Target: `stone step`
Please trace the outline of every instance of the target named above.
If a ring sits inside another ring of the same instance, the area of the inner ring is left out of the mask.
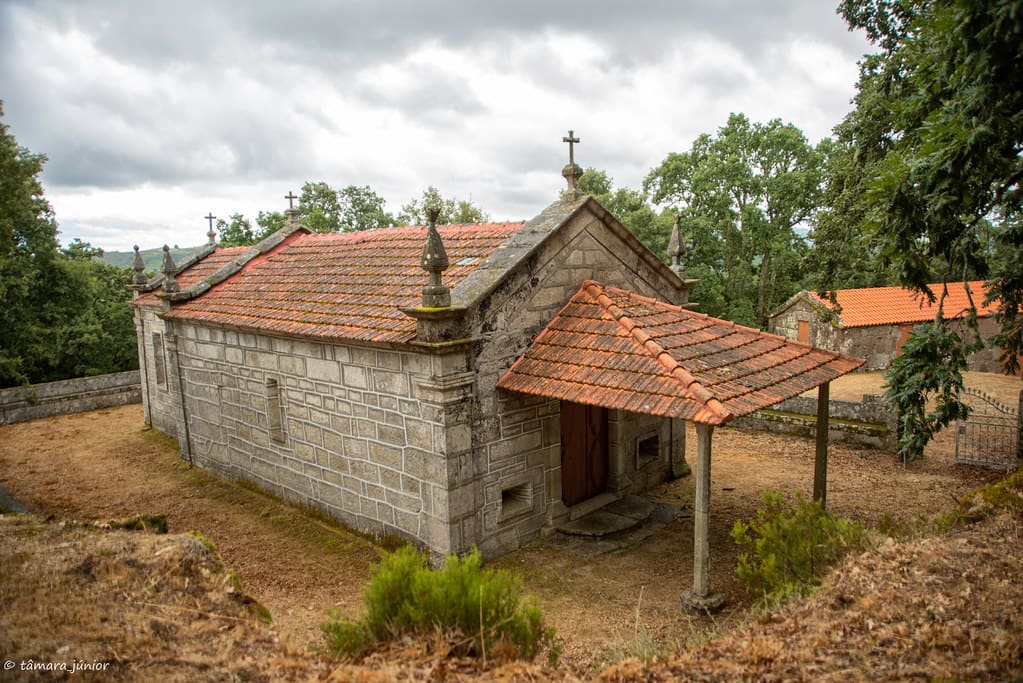
[[[619,499],[613,496],[614,500],[595,507],[588,513],[580,517],[572,519],[556,528],[561,532],[569,535],[596,538],[623,532],[636,528],[648,520],[653,512],[655,505],[640,496],[627,495]],[[611,494],[602,494],[602,496],[611,496]],[[573,511],[579,507],[574,505]]]

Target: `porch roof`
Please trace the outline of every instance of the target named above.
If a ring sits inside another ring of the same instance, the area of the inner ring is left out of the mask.
[[[772,334],[714,318],[621,289],[587,280],[496,384],[499,388],[580,403],[689,420],[714,425],[759,410],[828,382],[859,367],[865,361],[819,349]]]

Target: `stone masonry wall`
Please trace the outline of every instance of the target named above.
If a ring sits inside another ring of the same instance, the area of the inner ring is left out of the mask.
[[[895,414],[882,396],[865,395],[860,403],[836,400],[829,401],[829,440],[857,444],[894,452],[897,447],[897,428]],[[745,429],[755,429],[813,437],[816,433],[817,397],[798,396],[782,402],[770,408],[733,420],[728,425]]]
[[[141,387],[139,370],[130,371],[5,389],[0,390],[0,424],[11,424],[41,418],[141,402]]]
[[[188,454],[195,463],[231,479],[244,479],[289,501],[324,511],[357,529],[378,534],[396,534],[443,554],[454,551],[449,519],[453,511],[446,481],[448,436],[441,426],[450,407],[436,401],[431,381],[445,372],[443,357],[382,348],[335,345],[289,340],[179,322],[173,324],[186,401]]]
[[[140,357],[140,371],[143,379],[142,394],[147,424],[177,439],[179,428],[177,416],[180,412],[179,392],[176,391],[176,382],[171,381],[172,368],[167,352],[167,335],[165,323],[152,308],[136,310],[136,332],[140,335],[139,346],[142,353]],[[158,373],[158,365],[162,366]]]
[[[488,307],[478,312],[471,325],[481,339],[475,346],[476,401],[473,433],[478,472],[480,511],[478,543],[484,555],[495,555],[522,545],[545,528],[568,516],[561,499],[560,403],[555,400],[500,391],[495,388],[497,380],[588,278],[666,300],[674,290],[665,280],[593,215],[584,212],[558,232],[493,294]],[[622,493],[634,490],[633,483],[646,485],[667,475],[667,446],[654,464],[644,463],[645,475],[634,478],[634,434],[617,423],[622,418],[612,413],[609,426],[611,479],[609,489]]]

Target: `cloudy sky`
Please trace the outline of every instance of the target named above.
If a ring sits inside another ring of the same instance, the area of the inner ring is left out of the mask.
[[[0,93],[7,123],[21,144],[49,156],[42,181],[60,222],[62,243],[80,238],[108,250],[204,243],[207,212],[223,217],[287,208],[283,196],[309,180],[324,180],[333,186],[368,185],[385,198],[392,213],[432,184],[446,196],[472,200],[497,220],[528,219],[554,199],[565,184],[559,173],[568,156],[561,139],[571,127],[583,142],[575,149],[578,163],[606,170],[618,186],[639,187],[645,174],[671,151],[686,151],[699,133],[713,133],[735,111],[761,122],[777,117],[799,126],[813,143],[824,137],[849,109],[857,74],[856,62],[869,47],[860,33],[850,33],[834,9],[838,0],[615,0],[523,0],[495,2],[387,0],[174,0],[120,0],[58,1],[0,0]]]

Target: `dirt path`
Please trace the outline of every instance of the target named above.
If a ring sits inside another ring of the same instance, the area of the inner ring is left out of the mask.
[[[125,517],[146,512],[167,514],[170,533],[197,530],[216,544],[226,564],[237,572],[244,587],[270,610],[283,636],[302,646],[318,638],[317,624],[323,621],[329,607],[356,613],[360,591],[379,555],[374,545],[361,537],[334,528],[255,491],[226,483],[200,470],[187,468],[177,455],[176,443],[155,431],[144,429],[140,404],[0,427],[0,483],[31,512],[63,518],[94,520]]]
[[[125,517],[141,512],[166,513],[172,533],[196,529],[218,546],[226,564],[237,572],[246,591],[268,606],[284,641],[302,648],[319,640],[317,627],[332,607],[352,616],[359,611],[359,594],[379,551],[370,542],[249,489],[220,481],[205,472],[185,468],[172,441],[142,426],[141,406],[126,407],[0,427],[0,483],[31,511],[61,518],[96,519]],[[556,535],[499,559],[498,564],[520,573],[528,591],[536,595],[563,639],[566,659],[577,665],[591,668],[629,656],[671,651],[744,620],[751,600],[734,579],[735,547],[728,534],[735,520],[752,517],[766,488],[810,495],[813,467],[813,442],[805,439],[726,429],[715,430],[711,509],[712,586],[727,596],[727,608],[714,618],[691,618],[679,611],[679,597],[690,585],[692,573],[692,522],[686,518],[672,522],[637,546],[583,558]],[[953,498],[1000,475],[980,468],[957,467],[937,458],[905,469],[890,454],[835,445],[830,451],[829,508],[870,526],[910,533],[951,506]],[[650,496],[680,508],[692,505],[691,477],[655,489]],[[697,441],[691,429],[689,439],[691,454]]]

